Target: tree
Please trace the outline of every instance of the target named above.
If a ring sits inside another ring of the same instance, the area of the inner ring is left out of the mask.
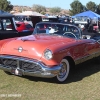
[[[83,5],[83,11],[88,11],[87,7]]]
[[[59,7],[52,7],[54,8],[50,8],[50,12],[53,14],[57,14],[61,12],[61,8]]]
[[[95,2],[89,1],[86,5],[87,9],[92,11],[95,12],[96,12],[97,8],[97,4],[96,6]]]
[[[79,0],[75,0],[70,4],[71,7],[70,11],[70,15],[75,15],[75,14],[83,12],[84,8],[84,6],[82,4]]]
[[[11,5],[11,2],[6,0],[0,0],[0,10],[6,11],[9,12],[13,9],[13,5]]]
[[[46,12],[46,7],[41,5],[34,4],[32,8],[33,10],[40,13],[45,12]]]
[[[99,14],[100,14],[100,3],[98,6],[97,4],[97,9],[96,13]]]

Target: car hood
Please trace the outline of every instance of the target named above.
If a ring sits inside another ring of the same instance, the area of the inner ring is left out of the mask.
[[[28,36],[17,38],[13,40],[7,42],[3,45],[1,49],[0,54],[4,54],[11,55],[21,56],[25,57],[32,58],[40,59],[43,54],[43,52],[47,49],[49,49],[53,51],[53,53],[65,48],[66,46],[70,45],[77,40],[74,39],[66,38],[62,36],[46,35],[31,35],[29,36]]]

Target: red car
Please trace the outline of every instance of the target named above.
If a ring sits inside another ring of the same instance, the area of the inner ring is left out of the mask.
[[[33,31],[34,29],[29,23],[19,22],[16,23],[17,29],[18,32],[27,31]]]
[[[78,64],[86,61],[95,57],[96,57],[100,56],[100,36],[96,36],[89,39],[84,38],[80,29],[76,26],[68,24],[57,23],[47,22],[39,22],[41,23],[37,23],[33,33],[32,35],[23,37],[9,39],[3,40],[0,41],[0,69],[5,70],[3,71],[9,72],[15,75],[20,75],[18,76],[26,75],[38,77],[53,78],[59,82],[61,83],[67,80],[68,77],[71,72],[72,69]],[[51,33],[51,26],[53,30],[52,31]],[[44,26],[44,31],[43,29]]]

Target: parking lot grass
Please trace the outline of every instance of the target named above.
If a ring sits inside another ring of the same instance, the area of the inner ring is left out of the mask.
[[[18,77],[20,76],[10,75],[6,74],[4,71],[0,70],[0,100],[100,100],[100,64],[96,63],[93,60],[79,65],[77,67],[66,82],[62,84],[58,84],[52,79],[39,78],[35,77],[26,76]]]

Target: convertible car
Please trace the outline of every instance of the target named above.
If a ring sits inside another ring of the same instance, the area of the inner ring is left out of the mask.
[[[100,56],[100,41],[99,36],[96,36],[92,37],[88,35],[83,35],[82,31],[76,26],[68,24],[59,23],[47,22],[41,22],[36,24],[33,34],[29,36],[20,37],[9,39],[1,40],[0,43],[0,69],[4,70],[4,71],[12,74],[21,76],[24,75],[39,77],[51,78],[55,78],[56,81],[62,83],[67,80],[67,79],[70,74],[72,69],[78,64],[86,61],[95,57],[96,57]]]

